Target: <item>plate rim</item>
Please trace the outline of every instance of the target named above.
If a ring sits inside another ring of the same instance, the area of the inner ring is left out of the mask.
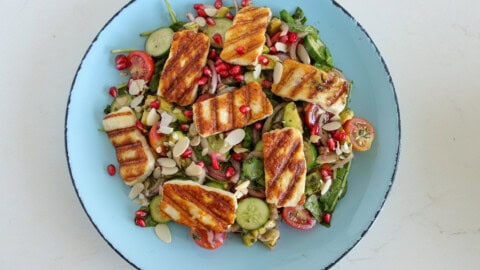
[[[381,203],[375,214],[369,224],[361,234],[359,238],[337,258],[325,267],[325,269],[329,269],[336,264],[357,245],[366,234],[377,219],[384,206],[384,205],[394,183],[399,161],[401,145],[401,117],[396,89],[391,74],[381,53],[372,38],[361,24],[336,0],[330,0],[332,4],[346,15],[365,35],[368,41],[374,48],[383,66],[388,77],[389,84],[392,86],[393,95],[396,108],[396,113],[398,120],[398,144],[395,156],[395,162],[389,184]],[[80,63],[76,71],[70,87],[66,108],[64,124],[64,143],[66,159],[71,182],[72,182],[75,192],[80,202],[82,208],[93,226],[103,239],[116,253],[133,267],[137,269],[141,269],[139,267],[120,252],[104,235],[90,215],[83,202],[82,197],[78,191],[72,172],[71,164],[67,140],[69,112],[72,94],[76,81],[78,75],[82,68],[85,59],[88,54],[100,35],[121,12],[135,2],[135,0],[131,0],[112,15],[112,16],[102,27],[91,42],[80,61]]]

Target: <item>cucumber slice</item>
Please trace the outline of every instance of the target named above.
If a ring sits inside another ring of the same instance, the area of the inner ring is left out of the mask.
[[[303,148],[307,166],[307,170],[310,170],[314,165],[315,167],[316,162],[317,154],[318,156],[316,147],[312,144],[306,141],[304,141],[304,148]]]
[[[204,28],[204,33],[210,38],[210,42],[211,46],[218,48],[223,48],[223,44],[218,44],[213,40],[213,36],[217,33],[221,35],[223,42],[225,41],[225,35],[227,31],[231,26],[233,22],[229,19],[225,18],[216,18],[215,20],[216,24],[213,26],[207,25],[205,29]]]
[[[304,42],[305,48],[310,56],[315,60],[316,64],[319,64],[331,67],[333,67],[333,61],[329,51],[325,44],[317,37],[319,36],[312,35],[308,35],[304,38]]]
[[[236,221],[239,226],[247,230],[254,230],[259,228],[263,226],[268,220],[270,215],[270,211],[268,206],[266,202],[258,198],[253,197],[249,197],[239,202],[238,207],[236,211]]]
[[[174,33],[171,28],[165,27],[166,28],[161,28],[150,34],[146,41],[145,46],[146,52],[150,54],[151,56],[156,57],[160,57],[168,54],[173,38]]]
[[[158,222],[159,223],[167,223],[172,220],[167,216],[161,212],[160,208],[160,204],[162,199],[162,196],[160,195],[156,195],[151,201],[149,205],[150,214],[154,221]]]
[[[132,99],[130,95],[122,95],[124,96],[119,96],[115,98],[112,102],[110,111],[113,112],[117,111],[123,107],[129,105]]]

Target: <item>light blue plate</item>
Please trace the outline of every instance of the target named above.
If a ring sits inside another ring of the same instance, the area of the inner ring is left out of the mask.
[[[124,258],[136,267],[144,269],[281,269],[320,269],[333,265],[355,246],[371,225],[382,207],[393,181],[398,160],[400,141],[400,123],[398,106],[393,84],[387,68],[375,45],[361,26],[338,4],[329,0],[279,1],[253,1],[257,5],[268,5],[276,15],[283,7],[292,12],[298,4],[303,8],[310,24],[319,28],[322,38],[330,48],[336,65],[354,82],[351,106],[357,115],[369,119],[376,127],[377,137],[372,149],[366,153],[357,153],[352,166],[347,194],[340,202],[333,217],[331,229],[319,226],[310,231],[298,231],[281,224],[281,237],[275,250],[271,252],[260,243],[248,248],[243,245],[238,235],[230,235],[224,246],[213,252],[199,248],[190,238],[188,229],[179,225],[171,225],[173,243],[166,244],[159,240],[152,229],[143,229],[134,225],[133,214],[137,207],[128,197],[129,189],[118,176],[112,177],[106,173],[107,164],[116,163],[115,152],[106,135],[100,131],[104,108],[111,100],[108,91],[109,87],[125,81],[114,67],[114,57],[109,53],[112,48],[143,48],[144,38],[139,37],[138,33],[169,24],[169,18],[162,0],[147,0],[130,2],[114,16],[99,33],[86,52],[72,85],[67,111],[65,132],[67,157],[74,186],[87,215],[104,239]],[[199,1],[170,1],[180,19],[187,10],[193,11],[192,4]]]

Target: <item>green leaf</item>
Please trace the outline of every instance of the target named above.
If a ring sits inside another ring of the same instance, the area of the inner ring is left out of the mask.
[[[321,222],[322,220],[321,215],[322,217],[322,214],[319,203],[318,198],[316,195],[310,195],[306,200],[304,204],[305,209],[307,209],[317,221]]]

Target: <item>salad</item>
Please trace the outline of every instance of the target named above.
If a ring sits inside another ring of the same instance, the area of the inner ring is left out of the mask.
[[[293,11],[283,10],[274,15],[268,7],[254,7],[250,1],[234,2],[229,6],[217,0],[212,5],[194,4],[192,13],[187,12],[185,21],[180,20],[165,0],[172,24],[139,34],[145,38],[145,47],[140,49],[117,49],[111,51],[115,56],[115,67],[126,79],[125,83],[111,87],[108,91],[114,100],[105,108],[104,130],[115,148],[119,167],[109,164],[106,171],[113,176],[118,172],[125,183],[131,187],[129,197],[139,204],[139,208],[134,214],[134,223],[141,227],[154,227],[158,237],[165,242],[171,241],[168,222],[175,222],[190,227],[192,239],[202,248],[215,249],[223,244],[228,233],[238,234],[247,247],[260,242],[272,250],[280,238],[279,221],[297,230],[311,230],[319,224],[328,227],[332,224],[334,211],[338,202],[347,192],[347,178],[355,151],[369,151],[375,136],[375,129],[367,119],[356,117],[348,105],[352,84],[334,64],[331,53],[319,36],[319,31],[308,23],[300,6]]]

